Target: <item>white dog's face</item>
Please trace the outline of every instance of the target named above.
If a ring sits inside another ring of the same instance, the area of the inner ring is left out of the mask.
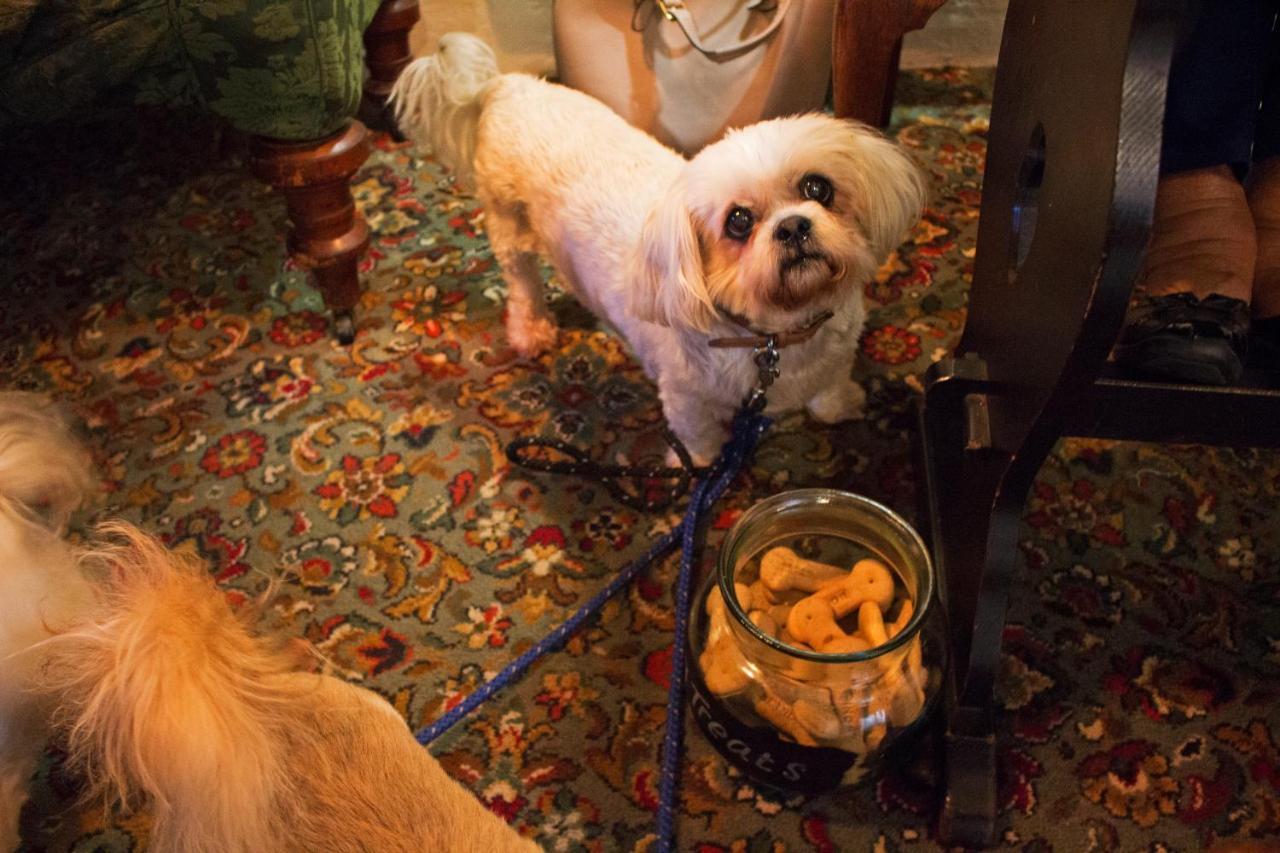
[[[633,306],[641,317],[665,324],[707,329],[717,308],[744,316],[761,328],[783,329],[856,294],[919,215],[924,192],[918,170],[897,147],[866,127],[815,114],[765,122],[733,132],[692,159],[660,207],[650,213],[641,249],[643,274]]]

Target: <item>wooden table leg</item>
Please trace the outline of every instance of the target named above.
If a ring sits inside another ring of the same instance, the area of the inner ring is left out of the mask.
[[[365,82],[361,116],[370,127],[397,134],[397,129],[386,112],[387,99],[401,71],[413,58],[409,44],[409,34],[420,17],[419,0],[384,0],[364,34],[364,42],[369,75]]]
[[[887,126],[890,116],[903,36],[909,31],[921,28],[945,0],[838,0],[833,47],[833,98],[836,117],[854,119],[878,127]]]
[[[257,177],[276,188],[285,198],[291,225],[287,248],[297,264],[313,272],[327,305],[334,312],[336,337],[349,344],[354,337],[353,311],[361,294],[357,266],[369,242],[369,228],[356,209],[350,186],[351,178],[369,155],[367,132],[361,122],[353,120],[343,129],[321,140],[299,142],[256,137],[251,140],[252,169]]]

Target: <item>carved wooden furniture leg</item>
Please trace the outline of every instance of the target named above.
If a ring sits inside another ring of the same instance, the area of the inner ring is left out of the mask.
[[[344,345],[354,339],[353,311],[361,293],[357,265],[369,242],[369,228],[356,209],[349,181],[370,153],[366,129],[355,119],[347,127],[321,140],[298,142],[255,137],[251,141],[252,167],[255,175],[281,192],[285,199],[291,224],[287,248],[297,264],[312,271],[327,305],[334,313],[336,335]]]
[[[922,426],[931,519],[929,533],[948,613],[953,663],[947,694],[945,796],[939,829],[945,843],[979,847],[991,842],[996,818],[996,755],[993,691],[1025,497],[1045,457],[1061,435],[1117,435],[1108,422],[1118,415],[1168,428],[1178,419],[1154,391],[1126,406],[1102,374],[1121,325],[1149,232],[1157,179],[1165,85],[1176,32],[1176,8],[1164,0],[1012,0],[1006,21],[995,90],[975,268],[965,331],[955,357],[935,364],[927,375]],[[1204,402],[1187,409],[1214,410]]]
[[[364,42],[369,73],[365,83],[362,116],[370,127],[399,135],[393,122],[387,114],[386,107],[389,94],[401,71],[413,58],[409,44],[410,32],[420,17],[419,0],[384,0],[364,34]]]
[[[836,117],[855,119],[874,126],[885,127],[889,121],[903,36],[910,31],[921,28],[945,0],[838,0],[833,49],[833,98]]]

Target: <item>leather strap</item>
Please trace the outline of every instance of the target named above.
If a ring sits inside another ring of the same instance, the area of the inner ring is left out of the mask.
[[[806,342],[814,336],[824,323],[835,315],[832,311],[823,311],[798,328],[776,333],[767,333],[753,328],[745,318],[720,308],[721,313],[733,323],[751,332],[752,336],[714,338],[708,341],[708,346],[715,348],[756,348],[766,346],[772,341],[773,348],[778,349]]]
[[[772,20],[766,28],[746,39],[719,46],[710,46],[704,42],[698,27],[684,0],[652,0],[666,19],[677,24],[693,47],[711,59],[750,50],[768,39],[781,27],[792,0],[753,0],[747,5],[748,10],[763,13],[773,12]]]

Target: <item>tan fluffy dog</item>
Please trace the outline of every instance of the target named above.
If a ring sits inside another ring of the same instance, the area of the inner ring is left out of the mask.
[[[42,400],[0,393],[0,645],[0,842],[0,850],[17,846],[17,820],[29,775],[47,734],[66,738],[72,765],[83,771],[94,790],[121,804],[149,803],[154,813],[151,849],[189,853],[241,853],[269,851],[504,851],[537,850],[452,780],[413,736],[402,718],[377,694],[332,677],[305,672],[283,642],[262,636],[233,611],[200,560],[168,550],[154,538],[121,521],[100,528],[91,546],[72,549],[57,529],[88,479],[79,449]]]

